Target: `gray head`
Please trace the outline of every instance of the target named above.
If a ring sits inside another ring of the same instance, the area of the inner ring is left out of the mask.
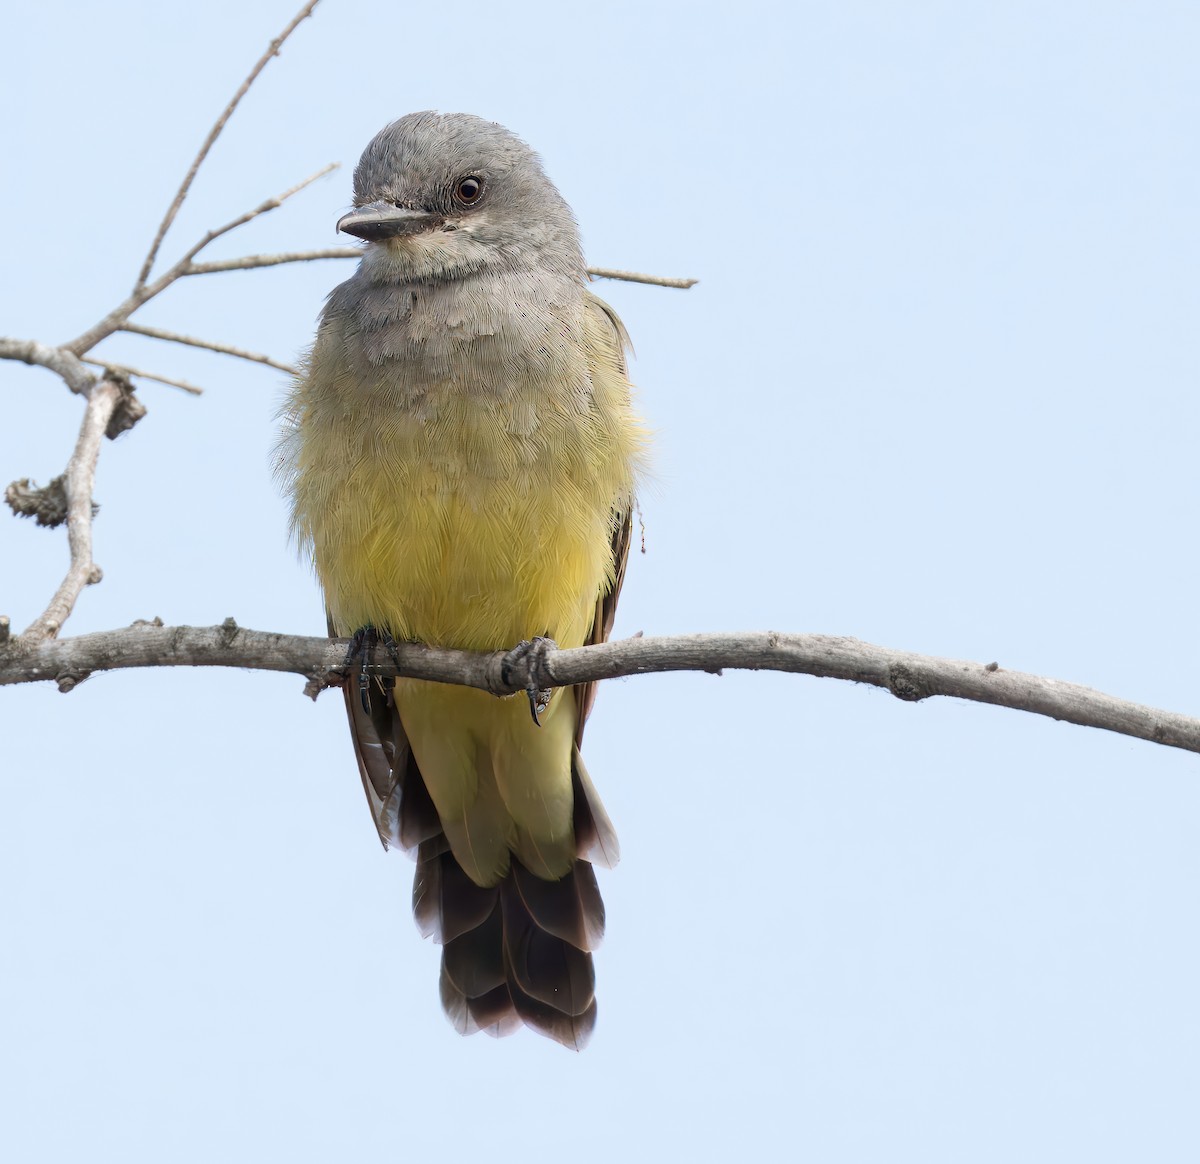
[[[534,151],[502,126],[468,114],[440,114],[428,111],[408,115],[388,125],[367,146],[354,172],[355,210],[341,218],[337,228],[367,241],[362,270],[373,281],[454,280],[479,272],[537,267],[576,278],[582,277],[583,263],[577,228],[569,207],[546,176]]]

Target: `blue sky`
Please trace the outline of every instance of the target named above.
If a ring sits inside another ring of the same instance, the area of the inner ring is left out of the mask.
[[[609,911],[596,1038],[578,1057],[535,1037],[459,1040],[440,1015],[436,951],[409,918],[411,864],[374,840],[337,699],[305,700],[296,677],[180,669],[96,677],[65,698],[46,685],[0,693],[0,1152],[12,1160],[331,1160],[432,1151],[504,1162],[567,1152],[576,1160],[799,1158],[826,1161],[1194,1160],[1200,1150],[1200,861],[1197,757],[1019,714],[944,700],[906,706],[873,689],[784,675],[659,675],[606,684],[587,732],[587,761],[622,836],[623,863],[600,881]],[[634,338],[640,406],[657,432],[655,479],[643,497],[647,552],[632,562],[616,633],[767,629],[826,632],[1060,677],[1184,713],[1199,708],[1195,464],[1200,174],[1197,8],[1185,3],[811,3],[404,6],[325,0],[238,109],[169,238],[163,257],[333,159],[345,168],[213,249],[215,256],[331,245],[358,152],[384,123],[414,109],[468,110],[503,122],[533,144],[577,213],[592,263],[701,278],[691,292],[604,284]],[[5,15],[0,334],[60,341],[83,331],[128,292],[163,209],[214,116],[292,9],[291,0],[180,6],[118,0],[96,9],[50,2]],[[270,370],[126,336],[100,351],[205,385],[203,398],[145,383],[148,419],[101,454],[95,543],[106,580],[82,597],[72,634],[143,619],[321,633],[321,599],[292,550],[268,463],[283,378]],[[323,297],[350,267],[327,263],[193,279],[145,309],[139,320],[292,358],[309,341]],[[75,437],[80,403],[45,371],[0,363],[0,474],[44,481],[61,471]],[[0,610],[23,627],[44,607],[66,563],[63,534],[0,518]]]

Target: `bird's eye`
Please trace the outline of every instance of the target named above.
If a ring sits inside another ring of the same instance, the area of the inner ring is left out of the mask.
[[[459,202],[468,206],[477,202],[483,194],[484,187],[482,179],[476,176],[467,176],[458,181],[455,191],[456,198]]]

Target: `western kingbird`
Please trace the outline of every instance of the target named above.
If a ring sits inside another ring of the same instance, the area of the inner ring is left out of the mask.
[[[368,145],[354,174],[354,208],[337,227],[366,241],[357,272],[329,295],[314,344],[288,399],[281,463],[291,486],[295,532],[312,550],[333,633],[492,651],[545,636],[568,648],[607,639],[628,554],[633,491],[647,436],[632,408],[625,359],[628,337],[615,312],[590,292],[576,222],[531,148],[501,126],[470,115],[421,112],[388,124]],[[592,952],[603,933],[604,913],[591,862],[611,865],[617,858],[616,836],[580,757],[579,744],[595,686],[556,690],[533,717],[522,696],[498,699],[479,690],[410,679],[354,681],[345,683],[347,711],[364,787],[382,842],[416,852],[413,910],[422,933],[442,943],[441,998],[458,1031],[508,1034],[523,1023],[573,1048],[582,1047],[596,1021]]]

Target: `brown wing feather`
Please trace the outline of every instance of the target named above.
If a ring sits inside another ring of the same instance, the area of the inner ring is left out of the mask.
[[[623,584],[630,552],[632,513],[631,507],[622,512],[614,512],[612,540],[613,585],[598,596],[595,616],[585,646],[607,641],[612,631],[618,601]],[[592,318],[606,324],[609,332],[605,345],[623,377],[628,380],[626,352],[632,350],[630,338],[621,320],[608,304],[589,292],[586,296],[585,306]],[[575,737],[577,746],[581,744],[585,723],[596,698],[597,684],[593,682],[576,686],[577,721]]]
[[[625,576],[631,541],[631,511],[615,516],[612,549],[614,568],[614,582],[611,588],[599,596],[591,630],[585,646],[608,641],[615,619],[617,604]],[[577,746],[581,744],[586,720],[595,701],[598,685],[595,681],[576,686],[577,720],[575,737]]]
[[[385,850],[400,842],[398,812],[399,784],[411,752],[399,720],[392,707],[391,690],[393,681],[370,678],[367,689],[367,707],[363,708],[363,695],[360,687],[361,665],[349,669],[343,687],[343,692],[352,741],[364,790],[372,817]],[[337,637],[332,618],[327,611],[328,632],[331,638]]]

